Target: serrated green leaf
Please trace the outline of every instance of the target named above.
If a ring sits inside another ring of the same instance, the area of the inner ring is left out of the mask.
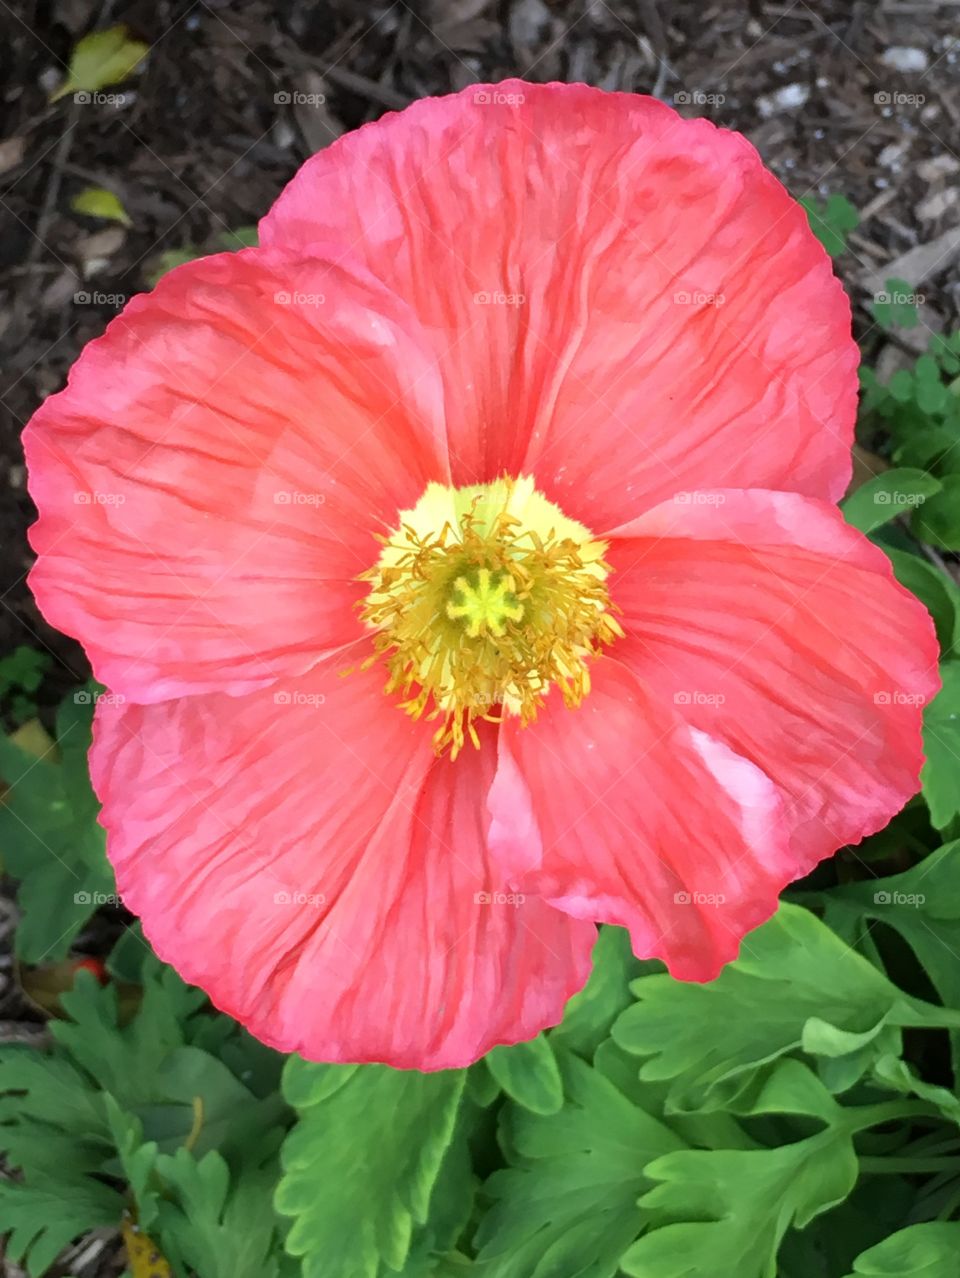
[[[943,1002],[950,1008],[960,1009],[960,967],[955,956],[960,952],[960,842],[951,842],[943,846],[905,873],[841,885],[821,895],[827,922],[852,934],[853,929],[845,916],[853,915],[864,929],[879,921],[899,932],[913,950]]]
[[[960,1253],[960,1223],[953,1221],[932,1221],[909,1226],[892,1234],[883,1241],[858,1256],[854,1263],[854,1271],[846,1278],[956,1278]]]
[[[53,102],[66,95],[80,91],[92,93],[126,80],[143,60],[149,50],[149,46],[129,36],[124,26],[118,25],[106,30],[89,34],[78,42],[72,53],[65,81],[51,97]]]
[[[206,1278],[276,1278],[290,1270],[281,1250],[279,1232],[270,1200],[276,1169],[248,1167],[232,1177],[226,1161],[214,1151],[197,1160],[184,1148],[171,1155],[160,1154],[156,1170],[173,1196],[159,1201],[157,1237],[169,1260]]]
[[[572,1050],[588,1060],[592,1058],[598,1046],[608,1035],[617,1016],[632,1003],[629,984],[645,971],[659,970],[659,964],[634,958],[627,929],[605,924],[600,930],[592,955],[592,971],[584,989],[574,996],[567,1005],[561,1024],[548,1033],[554,1050]]]
[[[424,1074],[368,1064],[356,1070],[330,1095],[323,1094],[329,1075],[322,1065],[321,1099],[298,1106],[299,1118],[282,1147],[283,1174],[276,1195],[277,1211],[294,1218],[286,1243],[289,1253],[302,1258],[304,1278],[377,1278],[382,1265],[400,1271],[408,1256],[415,1226],[427,1222],[431,1197],[445,1153],[451,1141],[465,1079],[465,1070]],[[288,1068],[293,1079],[289,1095],[310,1097],[304,1075],[311,1068],[293,1058]]]
[[[571,1054],[562,1058],[566,1101],[560,1113],[546,1118],[512,1106],[505,1119],[507,1144],[517,1152],[516,1166],[497,1172],[485,1187],[496,1203],[482,1223],[477,1239],[479,1272],[486,1278],[610,1278],[617,1271],[621,1254],[643,1229],[645,1214],[636,1206],[639,1196],[650,1183],[644,1168],[661,1155],[683,1147],[683,1142],[669,1128],[634,1104],[599,1070]]]
[[[553,1050],[547,1038],[542,1034],[532,1040],[514,1045],[494,1048],[485,1057],[486,1064],[503,1091],[519,1104],[535,1113],[545,1115],[557,1112],[563,1104],[563,1088],[559,1070]]]
[[[158,1215],[158,1185],[155,1178],[155,1171],[158,1149],[156,1142],[144,1141],[142,1125],[137,1118],[123,1111],[112,1096],[105,1094],[104,1099],[107,1117],[122,1170],[136,1202],[138,1227],[146,1231],[151,1229]]]
[[[22,916],[16,935],[17,954],[26,962],[53,961],[65,957],[73,938],[100,903],[109,899],[114,889],[112,871],[105,857],[105,834],[97,822],[99,805],[90,785],[86,759],[91,739],[93,693],[82,690],[68,697],[58,718],[56,743],[39,759],[12,738],[0,737],[0,779],[9,787],[0,804],[0,851],[6,871],[19,881],[18,898]]]
[[[614,1038],[624,1049],[646,1058],[640,1070],[642,1079],[671,1080],[670,1103],[682,1109],[723,1107],[760,1067],[782,1055],[802,1048],[805,1027],[811,1018],[854,1034],[871,1033],[882,1021],[894,1025],[914,1022],[913,1002],[807,910],[783,903],[774,918],[749,936],[741,958],[726,967],[716,981],[703,985],[679,983],[666,976],[647,976],[633,986],[638,1002],[621,1016],[614,1027]],[[870,1061],[868,1057],[857,1064],[860,1074]]]
[[[107,1185],[86,1177],[69,1178],[63,1174],[55,1179],[37,1175],[26,1183],[0,1182],[0,1233],[9,1233],[4,1254],[24,1265],[31,1278],[42,1278],[60,1253],[74,1238],[95,1228],[117,1226],[123,1209],[123,1197]]]
[[[648,1174],[662,1183],[644,1196],[639,1204],[653,1215],[656,1226],[624,1254],[620,1267],[632,1278],[696,1278],[708,1273],[713,1278],[776,1278],[778,1248],[789,1226],[803,1227],[817,1215],[847,1198],[857,1180],[858,1166],[850,1136],[841,1128],[829,1128],[813,1137],[774,1149],[736,1150],[690,1150],[669,1154],[648,1166]]]

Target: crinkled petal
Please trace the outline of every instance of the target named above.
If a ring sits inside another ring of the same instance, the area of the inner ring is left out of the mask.
[[[938,687],[936,633],[924,607],[894,580],[888,557],[846,522],[835,508],[790,493],[703,491],[668,502],[633,523],[610,542],[611,592],[627,634],[616,652],[654,692],[661,704],[763,768],[783,794],[800,873],[839,847],[880,829],[919,788],[922,708]]]
[[[578,709],[569,710],[554,692],[536,721],[524,729],[512,718],[501,727],[499,768],[490,795],[495,853],[505,866],[513,866],[519,881],[572,915],[627,926],[637,956],[661,958],[679,979],[709,980],[737,953],[742,936],[776,910],[778,891],[794,876],[777,788],[761,770],[706,733],[690,728],[672,709],[664,709],[626,668],[603,656],[593,666],[593,689]],[[528,832],[535,826],[539,839],[532,851]]]
[[[435,372],[417,345],[415,321],[405,305],[360,271],[253,249],[195,261],[165,276],[153,293],[135,298],[101,338],[89,344],[71,374],[67,389],[45,401],[24,433],[32,492],[41,516],[30,537],[39,559],[29,580],[48,621],[83,642],[98,678],[131,701],[148,702],[207,689],[239,693],[307,668],[318,656],[358,637],[354,605],[364,592],[354,578],[376,561],[380,549],[374,535],[392,526],[398,511],[413,504],[428,481],[448,474],[442,427],[442,398]]]
[[[515,79],[417,103],[340,139],[305,163],[261,225],[262,242],[301,249],[334,239],[411,303],[431,337],[446,380],[452,467],[458,483],[487,481],[502,473],[534,473],[545,495],[599,534],[676,492],[714,484],[781,488],[837,500],[849,481],[858,355],[851,333],[849,304],[805,216],[744,138],[701,119],[687,121],[655,99],[574,85],[537,85]]]
[[[596,929],[529,896],[520,901],[486,846],[486,796],[497,758],[492,731],[480,752],[467,750],[454,762],[433,757],[429,726],[414,723],[381,695],[382,670],[340,674],[329,661],[301,677],[237,699],[212,693],[149,706],[99,705],[92,768],[119,890],[161,958],[208,992],[213,1002],[278,1050],[326,1061],[379,1061],[406,1068],[433,1069],[466,1066],[496,1044],[528,1038],[560,1019],[565,1002],[586,981]]]

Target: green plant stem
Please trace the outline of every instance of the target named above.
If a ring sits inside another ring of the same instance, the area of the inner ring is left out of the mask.
[[[929,1159],[905,1157],[861,1156],[859,1160],[861,1171],[868,1174],[933,1173],[953,1170],[960,1176],[960,1157],[955,1156]]]
[[[854,1134],[873,1126],[909,1118],[913,1119],[928,1118],[943,1122],[943,1116],[935,1106],[925,1101],[911,1100],[892,1100],[871,1105],[861,1106],[846,1111],[844,1115],[844,1124],[850,1133]]]

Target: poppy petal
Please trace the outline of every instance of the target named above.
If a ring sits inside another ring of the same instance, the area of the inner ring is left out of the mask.
[[[611,591],[627,633],[616,653],[653,691],[662,704],[758,765],[781,788],[791,826],[799,874],[839,847],[879,830],[919,788],[922,707],[939,686],[935,630],[923,605],[895,581],[888,558],[829,505],[783,492],[702,492],[668,502],[634,522],[610,543]]]
[[[41,515],[30,536],[39,558],[29,580],[47,620],[83,642],[98,678],[127,699],[146,702],[208,689],[239,693],[307,668],[323,653],[356,639],[359,629],[353,606],[364,592],[355,579],[380,553],[374,536],[448,470],[440,420],[442,405],[434,371],[415,345],[416,324],[406,307],[362,273],[251,249],[192,262],[163,277],[153,294],[135,298],[101,338],[87,345],[65,389],[44,402],[25,432],[31,491]]]
[[[497,762],[493,729],[479,752],[469,749],[453,764],[432,754],[431,733],[390,704],[381,692],[382,671],[356,671],[344,677],[327,661],[300,678],[237,699],[218,692],[154,705],[99,705],[91,767],[119,890],[159,955],[261,1039],[280,1050],[323,1061],[380,1061],[400,1067],[427,1069],[466,1066],[496,1044],[529,1038],[560,1019],[565,1002],[587,979],[596,929],[529,896],[519,899],[485,845],[488,815],[483,801]]]
[[[341,138],[306,162],[261,224],[261,242],[304,250],[332,238],[411,304],[431,337],[446,380],[452,464],[456,483],[487,482],[502,473],[533,473],[543,494],[600,534],[674,493],[713,484],[782,488],[838,500],[848,482],[857,388],[849,303],[801,208],[766,169],[746,139],[702,119],[686,120],[655,99],[576,85],[538,85],[512,80],[418,103]]]
[[[516,856],[518,881],[577,918],[591,918],[628,927],[637,956],[662,958],[675,977],[708,981],[736,954],[743,934],[767,918],[776,908],[778,890],[794,876],[794,863],[787,850],[780,798],[774,785],[760,769],[662,707],[627,669],[608,656],[593,665],[593,689],[578,709],[570,711],[554,693],[535,722],[525,728],[510,718],[500,728],[500,766],[490,794],[497,854],[506,866]],[[513,835],[536,825],[540,840],[534,854]]]

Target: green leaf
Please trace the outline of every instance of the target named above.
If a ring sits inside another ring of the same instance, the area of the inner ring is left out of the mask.
[[[608,1278],[617,1272],[622,1253],[642,1230],[646,1215],[637,1205],[638,1196],[651,1185],[644,1168],[661,1155],[684,1147],[682,1142],[670,1129],[630,1101],[602,1072],[571,1054],[562,1058],[566,1101],[559,1114],[544,1118],[512,1105],[505,1116],[505,1143],[516,1153],[515,1166],[496,1172],[485,1188],[496,1201],[478,1231],[479,1265],[485,1278]]]
[[[247,1166],[232,1176],[225,1160],[214,1151],[197,1161],[186,1149],[179,1149],[175,1155],[159,1155],[156,1170],[172,1194],[172,1200],[160,1200],[156,1235],[167,1258],[206,1278],[273,1278],[296,1271],[281,1251],[280,1230],[270,1202],[276,1169]]]
[[[0,696],[7,696],[14,688],[31,693],[37,691],[45,675],[52,665],[52,658],[48,653],[26,645],[20,645],[0,660]]]
[[[166,1098],[166,1093],[154,1085],[158,1067],[169,1052],[184,1045],[189,1022],[205,1001],[202,992],[184,985],[176,973],[153,960],[145,977],[141,1008],[130,1024],[120,1027],[116,989],[111,985],[102,988],[88,972],[79,972],[74,987],[60,999],[71,1020],[52,1023],[51,1029],[54,1038],[103,1090],[111,1093],[123,1107]]]
[[[9,1233],[4,1255],[26,1266],[30,1278],[40,1278],[46,1274],[60,1252],[75,1238],[95,1228],[118,1226],[124,1205],[122,1196],[105,1184],[87,1177],[71,1178],[62,1174],[54,1179],[42,1175],[33,1177],[26,1183],[0,1182],[0,1233]]]
[[[960,613],[960,591],[953,579],[937,569],[928,561],[910,553],[882,546],[891,561],[897,580],[920,599],[930,612],[935,624],[938,641],[944,656],[948,656],[955,651],[958,617]]]
[[[638,1003],[622,1015],[614,1027],[614,1039],[626,1050],[647,1058],[640,1071],[643,1079],[672,1081],[668,1103],[681,1109],[723,1107],[762,1065],[803,1046],[805,1030],[813,1017],[819,1022],[818,1035],[808,1047],[822,1045],[824,1025],[858,1034],[874,1034],[881,1025],[915,1024],[914,1004],[866,960],[852,950],[808,910],[782,903],[776,916],[746,939],[741,957],[707,985],[685,984],[666,976],[647,976],[633,984]],[[848,1087],[869,1065],[870,1055],[856,1059],[853,1077],[843,1076],[837,1081]],[[877,1042],[876,1053],[889,1050],[888,1036]]]
[[[960,550],[960,474],[948,474],[943,478],[940,492],[930,497],[923,505],[913,513],[911,520],[911,531],[918,540],[949,550]]]
[[[156,1142],[144,1142],[142,1125],[136,1117],[123,1111],[112,1096],[105,1094],[104,1098],[108,1120],[122,1170],[136,1203],[136,1220],[139,1229],[149,1232],[157,1218],[159,1209],[155,1171],[158,1149]]]
[[[929,808],[931,821],[937,828],[943,830],[960,814],[960,660],[943,662],[941,669],[942,689],[925,709],[923,738],[926,758],[921,774],[923,794]]]
[[[546,1115],[556,1113],[563,1104],[563,1088],[559,1070],[552,1046],[542,1033],[531,1041],[493,1048],[485,1058],[488,1069],[505,1093],[519,1104],[537,1114]]]
[[[295,1219],[285,1245],[292,1255],[302,1257],[304,1278],[376,1278],[383,1264],[399,1271],[407,1260],[415,1226],[426,1223],[433,1191],[445,1153],[451,1141],[465,1079],[465,1070],[424,1074],[375,1065],[359,1066],[329,1095],[329,1067],[317,1067],[292,1056],[284,1072],[284,1090],[291,1103],[296,1099],[299,1118],[282,1149],[283,1174],[276,1195],[276,1210]],[[320,1099],[313,1100],[308,1076],[319,1068],[321,1076]]]
[[[243,226],[220,233],[217,238],[224,249],[230,251],[235,251],[242,248],[256,247],[259,243],[257,225]]]
[[[896,327],[910,329],[917,327],[919,322],[918,303],[919,299],[913,286],[907,281],[895,278],[886,279],[884,289],[876,294],[870,308],[875,319],[882,328],[889,329]]]
[[[846,197],[833,193],[825,202],[811,196],[801,199],[800,203],[807,213],[811,228],[832,258],[838,256],[847,248],[847,235],[859,225],[859,216],[855,208]]]
[[[554,1050],[570,1049],[590,1061],[601,1042],[607,1037],[617,1016],[631,1004],[630,983],[645,971],[659,970],[658,964],[635,959],[626,929],[605,924],[600,930],[592,955],[592,972],[583,990],[572,998],[565,1009],[562,1023],[550,1032],[549,1038]]]
[[[94,693],[83,689],[66,700],[58,716],[56,746],[51,745],[39,757],[21,744],[21,734],[0,739],[0,778],[9,788],[0,805],[0,846],[6,871],[19,881],[18,901],[23,915],[15,937],[19,958],[28,963],[65,958],[72,940],[99,904],[115,899],[112,872],[104,854],[105,835],[96,818],[100,807],[88,780],[87,753],[90,743]]]
[[[941,490],[941,482],[923,470],[902,468],[889,470],[870,479],[843,502],[841,508],[847,522],[865,533],[869,533],[900,515],[914,511],[929,497]]]
[[[776,1278],[777,1251],[788,1226],[803,1228],[811,1219],[847,1198],[857,1180],[858,1164],[849,1133],[838,1127],[789,1145],[771,1149],[739,1150],[691,1150],[668,1154],[648,1166],[648,1175],[663,1182],[643,1197],[639,1204],[654,1216],[655,1227],[627,1251],[620,1265],[631,1278],[691,1278],[709,1273],[714,1278]]]
[[[125,27],[118,25],[103,31],[91,33],[79,41],[73,50],[65,81],[51,97],[51,102],[78,91],[92,93],[127,80],[149,51],[149,46],[140,41],[130,38]]]
[[[960,1010],[960,964],[955,956],[960,952],[960,842],[952,842],[943,846],[909,870],[901,874],[842,885],[822,894],[828,923],[849,931],[853,930],[840,916],[851,911],[864,930],[879,921],[899,932],[913,950],[938,994],[948,1007]]]
[[[957,1259],[960,1254],[960,1223],[953,1221],[932,1221],[913,1225],[896,1232],[858,1256],[854,1263],[854,1271],[846,1278],[957,1278]]]
[[[937,1106],[948,1121],[955,1124],[960,1123],[960,1099],[945,1087],[929,1083],[920,1077],[910,1065],[897,1056],[881,1056],[873,1065],[873,1077],[892,1091],[917,1097]]]
[[[454,1249],[470,1222],[478,1183],[473,1167],[471,1143],[483,1127],[489,1124],[489,1118],[481,1109],[471,1103],[465,1093],[459,1108],[455,1127],[438,1172],[431,1195],[427,1220],[414,1234],[409,1255],[402,1271],[403,1278],[427,1278],[438,1270],[446,1272],[449,1265],[458,1263],[458,1254]]]
[[[71,209],[84,215],[117,222],[129,227],[133,224],[123,205],[115,193],[106,189],[93,186],[87,186],[73,197],[70,202]]]

